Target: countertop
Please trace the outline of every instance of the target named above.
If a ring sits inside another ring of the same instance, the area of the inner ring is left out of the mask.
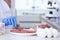
[[[6,34],[1,36],[0,35],[0,40],[60,40],[60,37],[56,38],[41,38],[38,36],[19,36],[21,35],[17,36],[17,35]]]
[[[38,36],[26,36],[16,35],[10,34],[7,30],[5,34],[0,36],[0,40],[60,40],[60,33],[59,36],[56,38],[41,38]],[[9,30],[11,29],[6,29]]]

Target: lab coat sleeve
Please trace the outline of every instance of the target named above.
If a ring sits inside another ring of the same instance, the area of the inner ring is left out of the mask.
[[[0,20],[1,22],[4,17],[3,16],[3,11],[0,3]]]
[[[2,11],[3,11],[2,15],[0,15],[4,17],[4,18],[12,16],[11,15],[11,11],[9,7],[5,1],[4,0],[0,0],[0,2],[1,6],[0,6]]]

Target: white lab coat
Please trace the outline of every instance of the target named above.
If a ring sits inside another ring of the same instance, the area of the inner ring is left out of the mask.
[[[7,17],[11,16],[11,11],[9,7],[5,1],[4,0],[0,0],[0,19],[3,19]]]

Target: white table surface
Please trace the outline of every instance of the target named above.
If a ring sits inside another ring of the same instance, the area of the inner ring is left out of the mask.
[[[41,38],[38,36],[26,36],[14,35],[10,34],[9,31],[11,29],[7,29],[8,31],[7,30],[5,34],[0,36],[0,40],[60,40],[60,33],[59,36],[56,38]]]
[[[60,40],[59,36],[58,38],[41,38],[37,36],[19,36],[21,35],[17,36],[17,35],[6,34],[2,36],[0,36],[0,40]]]

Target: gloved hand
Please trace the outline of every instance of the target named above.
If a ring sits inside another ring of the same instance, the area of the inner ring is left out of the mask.
[[[11,16],[7,18],[5,18],[1,21],[6,24],[5,25],[5,26],[12,25],[14,27],[18,26],[17,25],[16,17],[12,16]]]

